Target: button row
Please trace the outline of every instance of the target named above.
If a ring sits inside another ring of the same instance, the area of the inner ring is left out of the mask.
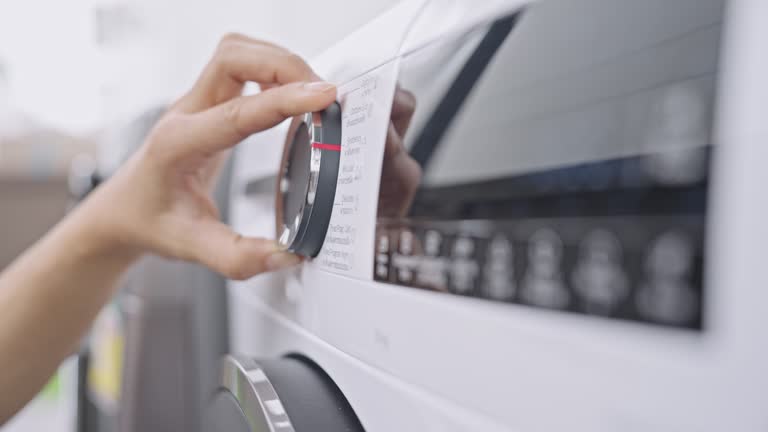
[[[493,222],[478,230],[464,230],[465,222],[451,222],[389,225],[379,224],[373,276],[378,281],[454,294],[556,310],[690,328],[701,328],[702,223],[698,220],[655,220],[613,220],[607,228],[585,221],[560,221],[549,224],[526,223],[523,230],[514,224]]]

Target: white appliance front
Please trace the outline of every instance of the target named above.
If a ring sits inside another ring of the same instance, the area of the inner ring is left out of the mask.
[[[760,329],[768,327],[766,281],[760,260],[768,236],[761,220],[768,207],[758,186],[768,181],[761,164],[768,160],[763,102],[768,91],[768,61],[761,53],[768,5],[758,0],[606,1],[470,2],[406,1],[319,56],[313,63],[319,74],[337,83],[343,112],[343,141],[334,212],[322,252],[296,269],[230,284],[230,318],[233,350],[250,356],[269,357],[298,353],[317,363],[340,388],[367,431],[595,430],[724,430],[757,431],[768,427],[766,401],[768,350]],[[237,152],[231,202],[234,226],[245,235],[274,236],[274,179],[286,130],[284,125],[250,138]],[[400,184],[386,175],[393,149],[417,159],[424,133],[436,120],[449,119],[436,133],[439,146],[421,167],[417,192],[404,186],[393,194],[405,208],[388,215],[382,198],[387,187]],[[468,207],[439,207],[472,186],[470,195],[484,193],[490,179],[505,177],[501,194],[522,190],[514,206]],[[647,169],[654,174],[614,193],[604,175],[619,166],[622,170]],[[400,103],[408,107],[408,136],[394,125]],[[517,246],[495,242],[500,231],[528,236]],[[484,265],[464,261],[479,245],[488,246]],[[510,278],[506,285],[477,280],[490,272]],[[514,264],[492,267],[487,258],[512,255]],[[530,195],[533,182],[548,182],[541,196]],[[509,154],[486,147],[509,139]],[[452,103],[463,108],[439,115],[440,107]],[[637,238],[650,238],[642,250],[631,249]],[[617,274],[615,262],[627,263],[627,273]],[[661,301],[641,291],[655,287]],[[564,208],[578,196],[583,205]],[[624,207],[623,197],[636,197]]]

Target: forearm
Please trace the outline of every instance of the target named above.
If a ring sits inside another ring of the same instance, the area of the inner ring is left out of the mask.
[[[90,209],[84,208],[74,212],[17,260],[0,276],[0,372],[0,424],[6,421],[41,388],[64,358],[71,353],[102,305],[107,301],[117,280],[138,255],[126,248],[116,247],[100,234],[96,223],[90,219]]]

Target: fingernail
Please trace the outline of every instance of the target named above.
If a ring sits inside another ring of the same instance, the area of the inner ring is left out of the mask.
[[[297,265],[301,260],[299,257],[293,254],[282,252],[274,253],[267,258],[265,265],[268,270],[273,271]]]
[[[331,83],[322,81],[315,82],[304,83],[304,88],[309,91],[321,93],[324,92],[329,91],[335,88],[335,85]]]

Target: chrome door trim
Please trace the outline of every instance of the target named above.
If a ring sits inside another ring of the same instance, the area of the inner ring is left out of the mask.
[[[220,390],[228,391],[237,401],[246,418],[252,432],[296,432],[284,408],[282,403],[273,386],[263,370],[255,360],[249,358],[227,355],[222,359],[221,372]]]

